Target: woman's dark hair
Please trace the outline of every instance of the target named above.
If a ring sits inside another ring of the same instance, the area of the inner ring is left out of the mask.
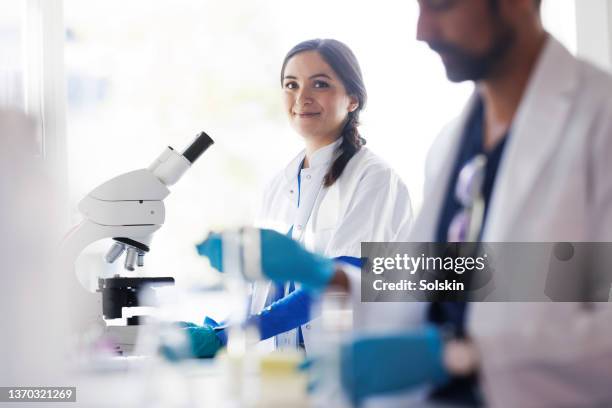
[[[340,177],[350,159],[366,144],[366,140],[360,135],[358,129],[360,112],[366,106],[367,95],[360,67],[354,53],[343,43],[333,39],[315,39],[302,42],[293,47],[287,54],[283,62],[281,72],[281,85],[284,79],[285,69],[288,62],[294,55],[307,51],[317,51],[338,76],[342,82],[348,95],[358,99],[358,107],[353,111],[348,113],[348,118],[341,132],[342,141],[339,147],[341,153],[333,163],[324,178],[324,186],[329,187]]]

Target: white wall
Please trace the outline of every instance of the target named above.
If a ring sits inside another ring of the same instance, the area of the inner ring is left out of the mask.
[[[592,62],[605,69],[612,71],[612,0],[575,0],[577,33],[577,54],[581,57]]]

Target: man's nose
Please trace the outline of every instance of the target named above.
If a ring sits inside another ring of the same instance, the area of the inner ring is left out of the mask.
[[[437,29],[435,20],[431,14],[422,8],[421,8],[419,12],[419,16],[417,22],[417,30],[416,37],[417,41],[430,42],[436,39],[437,33]]]

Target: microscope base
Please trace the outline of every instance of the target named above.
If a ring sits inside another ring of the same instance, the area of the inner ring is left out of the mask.
[[[140,326],[138,325],[132,325],[130,326],[106,326],[105,331],[105,336],[112,340],[118,354],[125,356],[133,356]]]

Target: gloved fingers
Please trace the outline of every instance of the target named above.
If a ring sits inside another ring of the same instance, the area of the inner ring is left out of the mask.
[[[206,316],[203,323],[204,325],[208,325],[214,328],[219,326],[220,324],[210,317],[208,316]]]
[[[222,256],[223,252],[222,247],[222,239],[220,233],[210,233],[206,239],[196,246],[199,255],[206,257],[209,259],[211,266],[221,272],[223,272]]]
[[[351,344],[343,346],[341,353],[341,382],[344,390],[354,404],[358,404],[370,396],[402,391],[408,391],[422,386],[435,384],[440,385],[445,383],[448,378],[442,359],[443,344],[438,330],[433,327],[426,327],[406,332],[383,336],[361,337],[353,340]]]
[[[189,340],[193,357],[200,358],[213,358],[217,352],[221,347],[221,341],[219,340],[212,327],[206,325],[201,327],[189,327],[184,329]]]
[[[335,270],[335,266],[332,260],[309,251],[298,242],[284,235],[272,230],[261,229],[260,233],[261,241],[261,263],[263,273],[270,279],[276,282],[297,281],[303,284],[305,288],[315,291],[319,291],[326,286],[333,276]]]
[[[172,324],[160,333],[160,336],[158,350],[159,355],[171,362],[177,362],[191,357],[191,346],[185,330],[192,328],[197,328],[198,326],[189,322],[180,321]]]
[[[208,325],[199,326],[186,322],[179,322],[175,325],[176,329],[162,338],[161,343],[158,349],[159,354],[171,362],[175,362],[186,359],[193,358],[212,358],[222,346],[222,342],[217,336],[213,327]]]
[[[197,326],[195,323],[183,321],[180,321],[173,323],[180,328],[194,327],[198,327]]]

